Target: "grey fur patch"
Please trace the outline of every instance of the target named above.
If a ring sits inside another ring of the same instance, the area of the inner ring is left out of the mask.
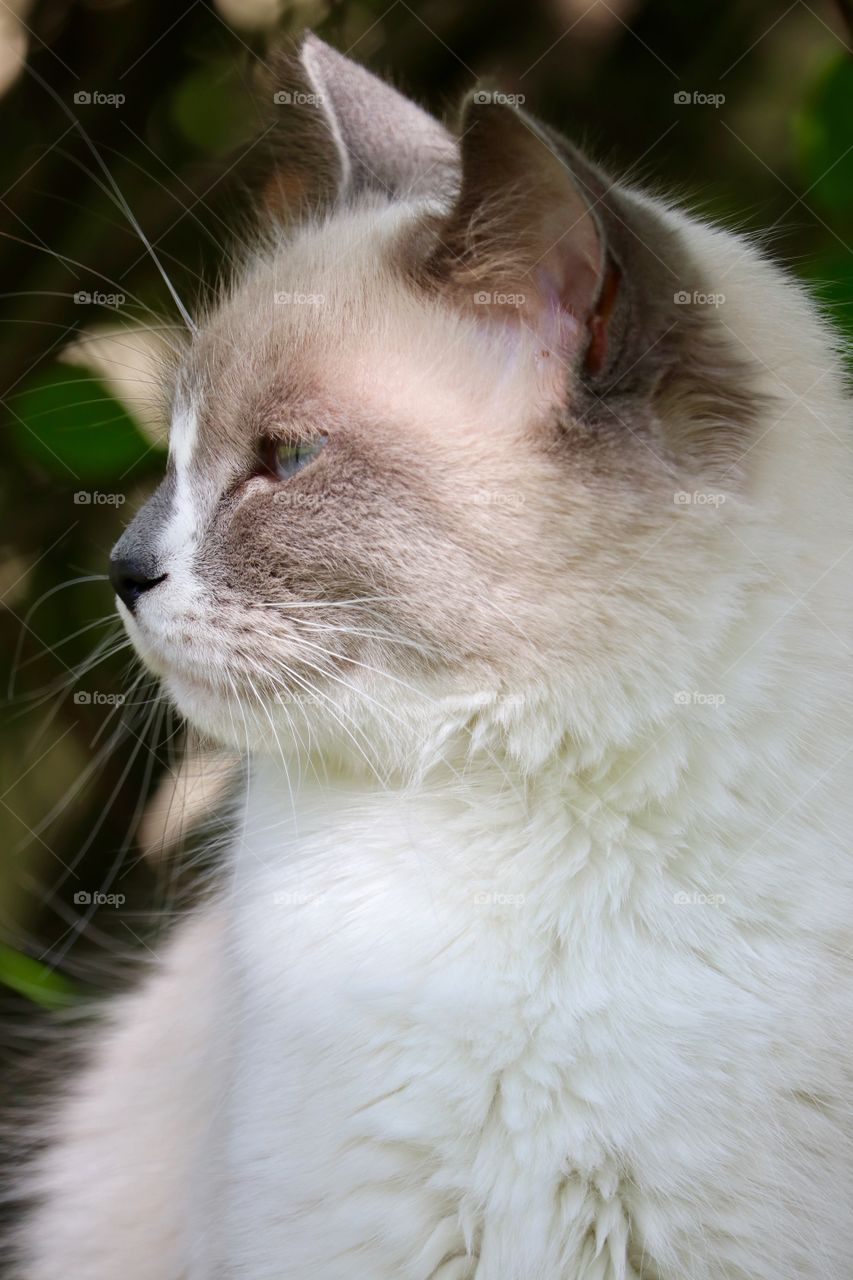
[[[146,576],[153,578],[163,572],[160,556],[163,532],[174,512],[175,491],[176,487],[174,473],[170,470],[152,496],[145,502],[113,548],[111,555],[113,559],[126,559],[135,561]]]

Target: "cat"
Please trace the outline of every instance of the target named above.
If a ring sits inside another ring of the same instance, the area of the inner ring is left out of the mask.
[[[231,285],[201,319],[170,379],[172,412],[167,478],[120,538],[110,567],[120,613],[139,654],[195,729],[244,755],[247,768],[219,886],[175,930],[137,989],[111,1006],[85,1069],[55,1109],[44,1153],[22,1179],[35,1204],[22,1227],[17,1274],[24,1280],[821,1280],[853,1277],[853,883],[849,725],[851,409],[838,342],[805,291],[754,244],[608,177],[595,162],[498,92],[473,91],[454,131],[311,35],[273,62],[275,164],[258,188],[260,234]]]

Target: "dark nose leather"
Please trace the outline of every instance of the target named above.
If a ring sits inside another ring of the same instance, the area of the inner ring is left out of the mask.
[[[132,613],[141,595],[155,587],[167,577],[165,573],[158,576],[151,576],[150,571],[138,561],[126,558],[112,558],[109,567],[109,579],[116,593]]]

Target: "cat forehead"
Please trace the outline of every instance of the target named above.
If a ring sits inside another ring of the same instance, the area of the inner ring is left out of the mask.
[[[463,314],[421,288],[406,272],[399,238],[406,228],[399,212],[389,218],[385,211],[350,217],[300,233],[293,241],[256,260],[200,332],[179,379],[172,433],[218,450],[270,431],[341,430],[376,421],[429,432],[481,430],[488,419],[492,431],[532,414],[549,378],[560,380],[559,367],[545,369],[533,335],[496,317],[492,325]]]
[[[333,370],[340,356],[355,343],[366,345],[387,326],[385,317],[403,291],[401,276],[394,263],[395,239],[405,220],[401,212],[386,208],[343,214],[322,223],[301,225],[290,237],[265,244],[254,253],[203,320],[178,373],[175,403],[202,405],[213,400],[221,413],[223,399],[264,399],[271,393],[290,400],[300,391],[308,395],[324,371]]]
[[[173,460],[179,467],[200,467],[241,454],[265,435],[300,436],[319,433],[371,443],[405,442],[451,449],[456,445],[474,441],[484,448],[495,448],[500,438],[513,439],[535,419],[542,388],[532,353],[497,335],[487,343],[480,332],[455,325],[453,318],[433,314],[394,332],[351,334],[346,345],[320,342],[294,354],[272,349],[266,362],[256,348],[224,378],[211,380],[204,395],[188,394],[174,408],[171,431]]]

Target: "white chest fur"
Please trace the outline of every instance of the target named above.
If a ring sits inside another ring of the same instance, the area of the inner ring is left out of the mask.
[[[234,848],[223,1043],[228,1077],[213,1153],[203,1262],[197,1274],[327,1280],[512,1280],[673,1275],[825,1276],[851,1246],[844,1205],[853,1190],[849,1149],[831,1124],[844,1084],[825,1001],[817,1012],[814,996],[833,981],[830,939],[776,933],[749,866],[739,869],[728,898],[696,880],[697,868],[731,863],[724,843],[685,850],[690,828],[657,812],[630,819],[616,810],[578,812],[577,806],[474,781],[450,794],[367,795],[343,788],[305,789],[294,808],[273,771],[257,776]]]

